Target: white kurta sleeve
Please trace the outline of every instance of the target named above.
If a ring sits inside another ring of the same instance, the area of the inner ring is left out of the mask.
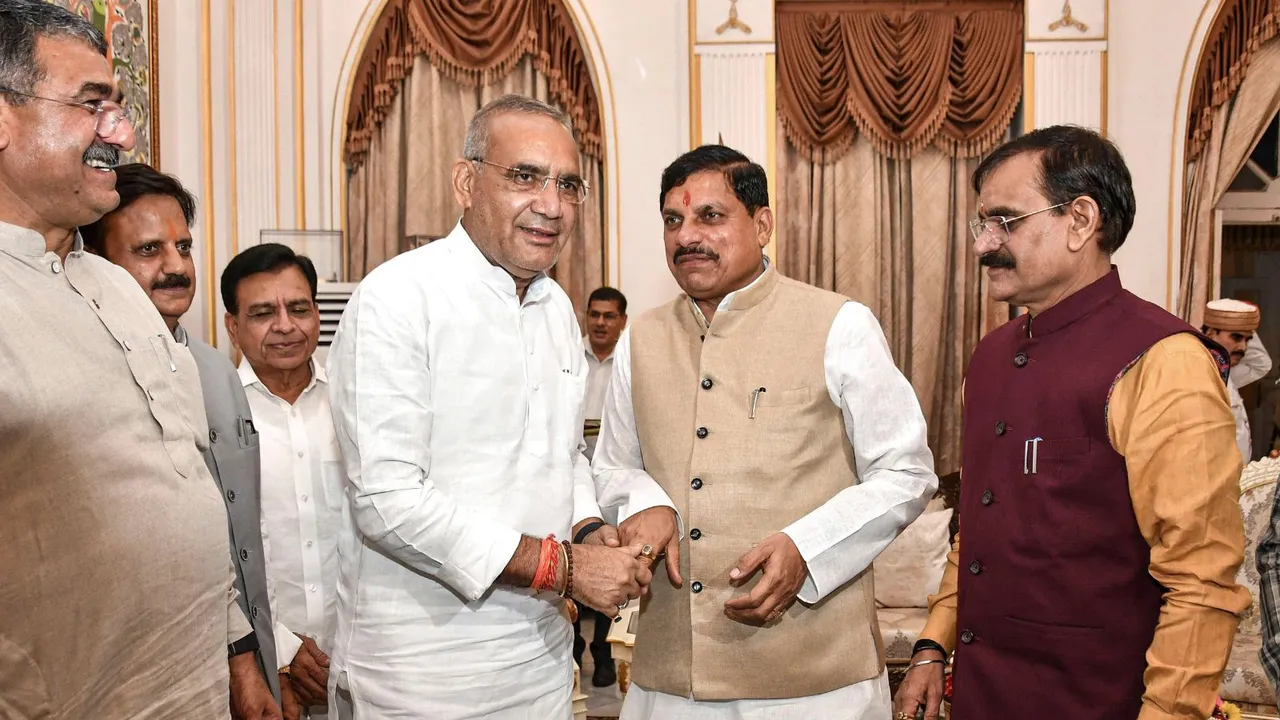
[[[580,403],[575,425],[577,429],[577,445],[572,457],[573,479],[573,514],[571,527],[588,518],[601,517],[601,510],[597,501],[596,490],[590,460],[585,456],[586,444],[583,434],[586,412],[586,396],[585,387]],[[581,333],[576,321],[570,314],[573,325],[572,331],[577,339],[576,355],[580,358],[586,353],[581,340]]]
[[[264,515],[259,513],[265,575],[269,609],[271,614],[278,670],[290,665],[302,643],[301,639],[279,620],[281,616],[277,594],[275,579],[277,572],[271,566],[270,537]]]
[[[602,508],[616,507],[618,511],[617,519],[620,524],[628,518],[644,510],[659,506],[675,508],[674,503],[657,482],[645,471],[636,426],[631,390],[629,329],[623,332],[613,354],[613,373],[605,397],[599,438],[592,462],[598,502]],[[679,535],[683,537],[682,520]]]
[[[920,514],[938,487],[924,419],[912,386],[894,364],[880,325],[868,308],[851,301],[839,311],[828,336],[824,360],[827,387],[832,400],[841,408],[848,439],[852,446],[859,482],[841,492],[785,529],[804,557],[810,571],[798,596],[801,601],[814,604],[864,571],[907,525]]]
[[[1230,381],[1236,388],[1241,389],[1265,377],[1272,367],[1272,360],[1263,345],[1259,334],[1255,333],[1246,345],[1246,349],[1242,361],[1230,370]]]
[[[349,302],[329,357],[329,384],[333,419],[351,485],[348,495],[355,524],[366,539],[407,565],[439,579],[469,601],[478,600],[495,581],[514,554],[522,535],[473,508],[463,507],[438,489],[432,480],[430,444],[434,415],[427,335],[429,321],[425,298],[415,293],[397,292],[397,282],[363,282]]]

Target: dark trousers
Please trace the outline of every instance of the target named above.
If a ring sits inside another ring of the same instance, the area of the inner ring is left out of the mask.
[[[611,648],[606,638],[612,622],[610,618],[591,608],[578,604],[578,610],[579,620],[574,622],[574,657],[579,666],[582,666],[583,655],[587,645],[581,634],[581,618],[589,616],[593,619],[594,625],[593,639],[590,644],[591,654],[596,667],[612,662]]]

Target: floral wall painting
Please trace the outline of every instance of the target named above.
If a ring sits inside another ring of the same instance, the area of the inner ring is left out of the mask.
[[[135,149],[124,155],[120,162],[143,162],[159,168],[159,133],[157,13],[158,0],[47,0],[71,10],[92,22],[105,35],[108,45],[108,58],[124,98],[124,104],[134,124],[136,143]]]

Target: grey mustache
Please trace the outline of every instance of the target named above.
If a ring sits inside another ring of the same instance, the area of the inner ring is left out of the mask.
[[[84,160],[95,160],[103,162],[113,167],[119,164],[119,151],[114,147],[105,143],[96,142],[88,148],[83,156]]]
[[[980,265],[986,267],[1012,269],[1017,265],[1011,256],[1003,254],[997,251],[982,255],[979,260]]]
[[[719,255],[713,251],[697,246],[684,246],[677,249],[673,255],[673,261],[678,262],[681,258],[691,255],[701,255],[710,259],[715,260],[719,260]]]

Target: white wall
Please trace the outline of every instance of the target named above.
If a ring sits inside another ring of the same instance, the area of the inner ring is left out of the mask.
[[[1127,288],[1144,298],[1171,309],[1177,289],[1184,142],[1190,86],[1204,37],[1222,0],[1111,0],[1108,70],[1108,135],[1123,151],[1132,174],[1137,202],[1137,215],[1133,231],[1115,258]]]
[[[159,8],[161,170],[177,175],[201,203],[195,231],[199,292],[184,322],[190,331],[229,349],[222,323],[223,307],[214,287],[223,267],[236,251],[257,243],[261,229],[343,230],[342,134],[351,73],[384,0],[166,0]],[[623,290],[637,312],[662,303],[678,291],[666,268],[656,199],[661,169],[688,146],[687,9],[683,1],[656,3],[640,11],[615,0],[567,0],[592,65],[603,108],[607,157],[608,281]],[[301,68],[300,92],[296,71]]]

